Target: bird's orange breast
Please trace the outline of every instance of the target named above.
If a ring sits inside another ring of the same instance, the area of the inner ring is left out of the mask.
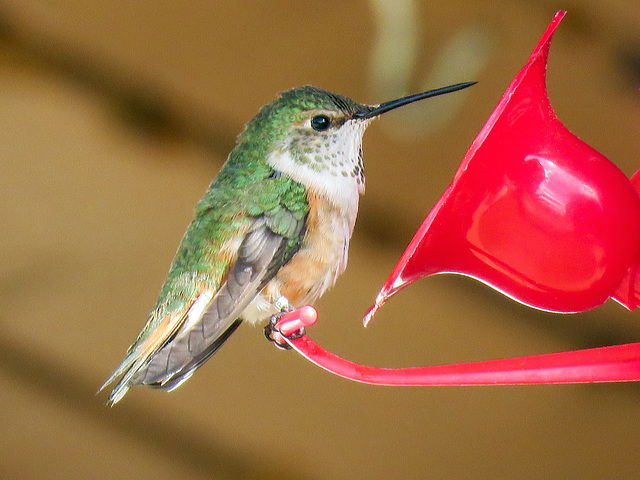
[[[334,284],[337,278],[346,268],[349,242],[353,228],[353,220],[341,210],[320,196],[312,193],[308,193],[309,209],[306,232],[300,249],[267,286],[263,294],[268,298],[274,300],[281,295],[285,296],[293,306],[297,306],[312,303]]]

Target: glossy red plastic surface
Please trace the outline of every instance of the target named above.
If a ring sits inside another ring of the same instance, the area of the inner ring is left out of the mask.
[[[456,364],[392,369],[367,366],[348,361],[326,350],[305,335],[297,339],[283,338],[288,344],[309,361],[334,374],[350,380],[369,384],[403,386],[468,385],[501,385],[630,381],[640,380],[640,343],[531,356]],[[306,306],[282,316],[276,326],[277,330],[288,335],[300,328],[315,323],[318,314],[313,307]]]
[[[448,272],[471,276],[529,306],[554,312],[577,312],[597,307],[611,296],[631,310],[637,305],[636,270],[640,254],[640,199],[630,180],[608,159],[572,134],[556,117],[548,100],[545,83],[547,59],[551,38],[565,12],[559,12],[552,21],[523,69],[518,73],[466,154],[451,184],[429,214],[402,256],[365,319],[365,325],[388,297],[409,284],[428,275]]]
[[[304,328],[313,324],[317,321],[318,314],[316,309],[313,306],[307,305],[287,313],[282,316],[278,325],[278,331],[285,336],[289,336],[299,331]]]

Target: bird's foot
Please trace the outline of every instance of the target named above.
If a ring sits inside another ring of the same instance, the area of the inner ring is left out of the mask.
[[[277,323],[279,320],[286,312],[279,312],[271,317],[269,323],[265,326],[264,331],[265,336],[269,341],[273,342],[275,346],[281,349],[286,350],[292,349],[285,340],[284,337],[276,328]]]
[[[278,330],[277,325],[282,316],[294,310],[294,309],[285,297],[281,297],[276,300],[275,306],[281,311],[271,316],[269,323],[264,328],[265,337],[279,348],[285,350],[292,349],[286,341],[284,335]],[[303,328],[287,336],[287,338],[294,339],[299,338],[305,334],[304,328]]]

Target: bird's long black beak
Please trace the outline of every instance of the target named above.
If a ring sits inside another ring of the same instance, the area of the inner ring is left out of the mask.
[[[476,84],[478,82],[465,82],[436,89],[390,101],[381,104],[366,112],[359,112],[355,114],[353,118],[360,120],[372,118],[397,108],[423,99],[437,96],[461,90]]]

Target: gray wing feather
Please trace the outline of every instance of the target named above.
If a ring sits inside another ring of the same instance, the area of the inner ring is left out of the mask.
[[[201,317],[186,331],[179,330],[173,338],[168,341],[132,379],[131,384],[147,385],[166,390],[174,389],[184,381],[217,350],[241,323],[238,318],[247,306],[285,263],[290,259],[291,255],[285,255],[288,239],[273,232],[269,227],[265,217],[258,217],[241,243],[237,260],[230,272],[227,279],[206,307]]]

